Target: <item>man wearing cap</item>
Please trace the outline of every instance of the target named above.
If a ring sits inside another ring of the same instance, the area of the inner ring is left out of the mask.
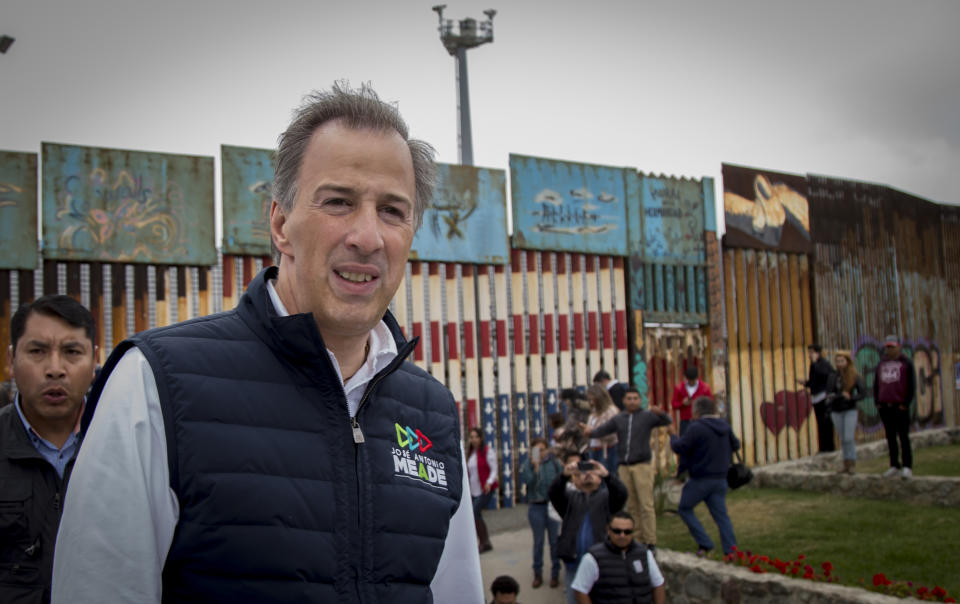
[[[905,478],[912,477],[912,453],[909,435],[910,421],[910,406],[915,395],[915,373],[913,364],[907,356],[902,353],[899,337],[895,335],[890,335],[885,338],[883,358],[877,366],[873,387],[873,394],[880,417],[884,427],[890,456],[890,468],[883,473],[883,477],[890,477],[900,474]],[[898,437],[902,454],[902,462],[898,450]]]

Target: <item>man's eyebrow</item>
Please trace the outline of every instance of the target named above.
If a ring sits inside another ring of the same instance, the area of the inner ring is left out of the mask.
[[[322,184],[316,188],[313,194],[313,201],[317,200],[323,192],[332,192],[341,194],[347,196],[352,196],[357,194],[357,189],[346,185],[340,185],[339,184]],[[381,201],[401,203],[407,204],[413,206],[412,202],[407,196],[390,192],[386,192],[377,199]]]

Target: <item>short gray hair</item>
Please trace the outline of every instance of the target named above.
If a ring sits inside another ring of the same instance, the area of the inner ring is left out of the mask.
[[[336,81],[329,91],[315,91],[305,96],[301,106],[294,111],[293,119],[285,132],[280,135],[276,155],[276,168],[272,187],[273,197],[283,211],[288,213],[292,210],[297,193],[297,181],[305,152],[311,137],[318,128],[328,122],[339,120],[349,128],[359,130],[396,131],[406,142],[411,154],[415,181],[414,226],[418,230],[427,205],[431,200],[436,180],[435,151],[431,145],[423,141],[410,138],[408,128],[396,107],[381,100],[369,83],[362,84],[359,90],[351,89],[347,81]],[[275,262],[279,264],[279,254],[270,238]]]

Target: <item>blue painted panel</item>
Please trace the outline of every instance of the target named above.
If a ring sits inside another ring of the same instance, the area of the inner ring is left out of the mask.
[[[623,256],[627,256],[627,214],[628,176],[633,170],[529,157],[510,154],[510,160],[514,237],[515,246],[521,248]]]
[[[438,164],[438,181],[433,198],[424,213],[422,224],[414,239],[411,250],[411,258],[421,260],[486,264],[506,264],[509,258],[509,242],[506,218],[506,175],[504,171],[467,166]]]
[[[485,445],[489,447],[493,447],[495,451],[499,451],[497,445],[496,414],[495,403],[493,397],[486,397],[482,399],[481,418],[481,423]],[[493,497],[488,507],[490,509],[496,509],[498,503],[497,497]],[[498,461],[503,462],[503,455],[498,453]],[[500,483],[506,488],[506,480],[501,478]],[[504,476],[502,470],[499,475]]]
[[[697,180],[649,176],[643,175],[640,186],[643,221],[642,240],[631,231],[631,249],[642,249],[646,259],[650,261],[668,260],[687,262],[705,262],[704,219],[705,206],[703,184]]]
[[[275,167],[273,150],[222,145],[221,150],[223,210],[222,215],[223,239],[223,254],[266,256],[271,253],[269,216],[272,199],[271,190]]]
[[[135,262],[154,264],[211,265],[216,263],[214,240],[214,199],[213,158],[85,147],[42,143],[42,163],[43,252],[45,257],[60,260]]]
[[[0,247],[3,251],[0,255],[0,269],[19,269],[29,270],[37,268],[37,155],[33,153],[4,152],[0,152]]]
[[[531,421],[530,438],[544,437],[544,426],[542,400],[542,394],[538,392],[529,394],[531,414]]]
[[[528,455],[528,437],[529,433],[527,401],[525,393],[514,393],[514,408],[516,427],[516,449],[515,454],[517,467],[521,467],[526,462]],[[522,502],[526,500],[525,486],[519,485],[516,493],[518,502]],[[512,468],[508,468],[504,471],[512,472]],[[509,420],[507,424],[509,427]]]
[[[501,445],[498,453],[500,464],[501,491],[503,495],[503,507],[512,507],[515,496],[519,496],[514,487],[516,482],[513,473],[513,456],[511,422],[512,422],[511,414],[510,395],[504,392],[498,396],[499,418],[501,429],[500,437]],[[483,423],[487,426],[487,418]],[[485,428],[485,436],[489,439]]]
[[[716,232],[717,228],[716,215],[716,206],[715,183],[713,177],[704,177],[702,180],[703,189],[704,209],[704,231]]]

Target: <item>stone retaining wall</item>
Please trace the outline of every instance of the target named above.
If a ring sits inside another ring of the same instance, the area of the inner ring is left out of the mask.
[[[751,483],[751,487],[771,487],[832,493],[841,495],[880,499],[907,501],[927,505],[960,506],[960,478],[924,476],[906,480],[898,477],[886,478],[876,474],[841,474],[834,471],[841,463],[841,451],[754,468],[754,479]],[[952,427],[910,434],[913,449],[960,443],[960,428]],[[857,459],[869,459],[888,455],[885,440],[857,446]]]
[[[896,598],[857,588],[790,578],[771,573],[757,574],[744,568],[658,548],[656,557],[666,582],[667,601],[673,604],[693,604],[722,602],[726,604],[796,603],[813,604],[890,604],[919,601],[912,598]]]

